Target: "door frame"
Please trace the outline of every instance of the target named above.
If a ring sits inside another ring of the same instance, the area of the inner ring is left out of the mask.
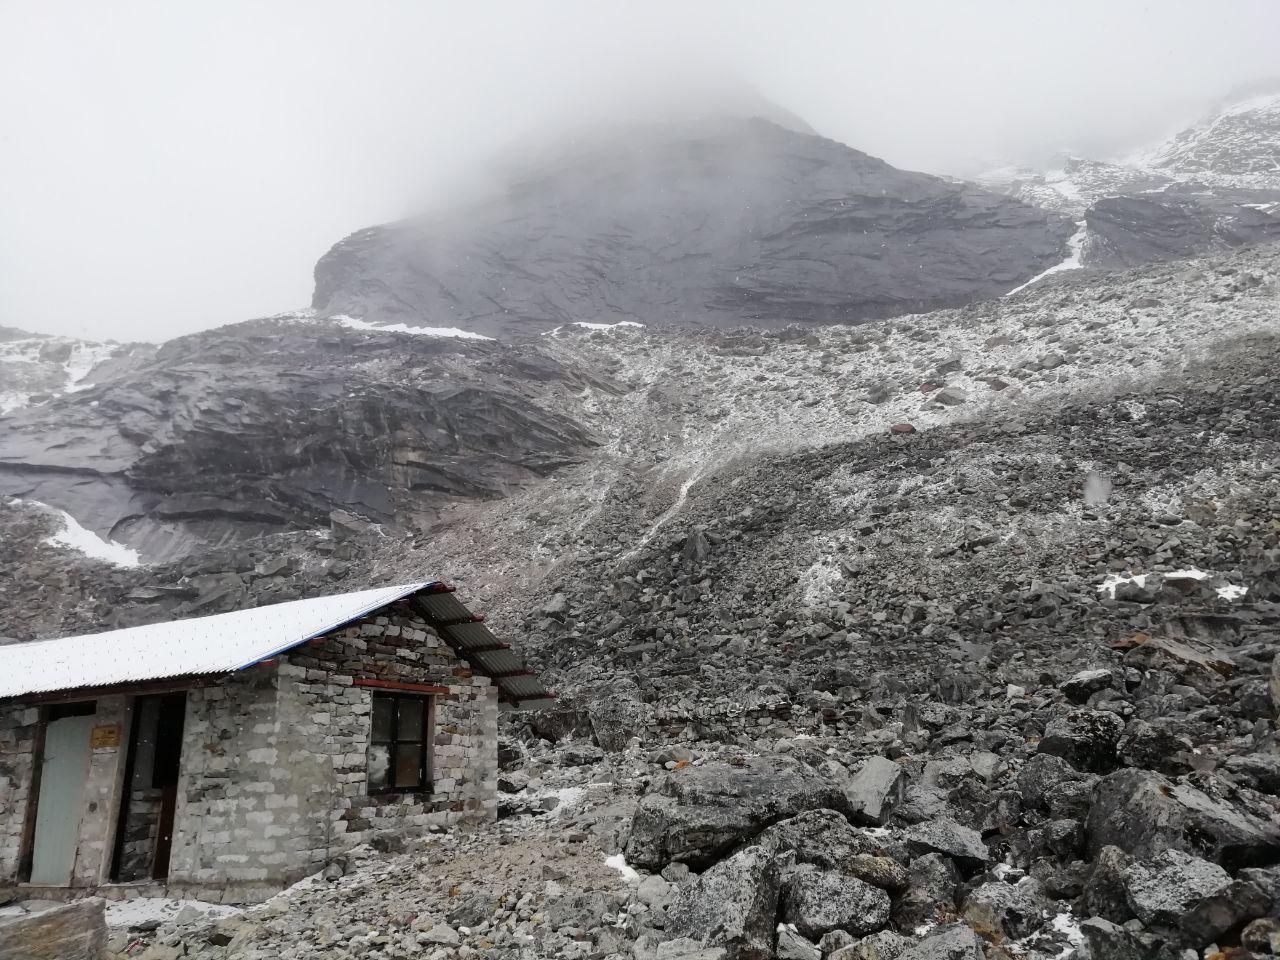
[[[37,819],[43,770],[45,758],[46,734],[49,723],[62,717],[50,717],[54,712],[61,712],[60,708],[73,707],[85,703],[91,708],[83,712],[70,713],[66,716],[95,715],[97,711],[97,697],[73,702],[38,706],[39,713],[36,736],[32,753],[32,772],[22,832],[20,836],[17,880],[21,884],[29,884],[34,862]]]

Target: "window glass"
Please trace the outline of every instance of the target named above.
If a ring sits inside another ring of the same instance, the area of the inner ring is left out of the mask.
[[[367,751],[368,773],[368,784],[370,790],[384,790],[390,788],[389,771],[390,748],[386,745],[372,744]]]
[[[402,699],[397,702],[398,717],[397,740],[402,742],[409,741],[419,741],[423,740],[424,710],[424,701],[420,699]]]
[[[395,701],[390,697],[374,696],[372,706],[372,725],[371,740],[376,743],[387,743],[393,739]]]
[[[396,745],[395,766],[395,787],[400,788],[413,788],[422,786],[422,744],[418,743],[400,743]]]

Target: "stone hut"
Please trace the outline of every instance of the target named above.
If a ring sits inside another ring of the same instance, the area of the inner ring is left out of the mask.
[[[434,826],[496,817],[498,709],[545,707],[555,696],[441,583],[418,583],[302,600],[97,634],[0,646],[0,886],[19,886],[27,897],[163,895],[240,902],[259,900],[320,868],[357,844],[420,833]]]

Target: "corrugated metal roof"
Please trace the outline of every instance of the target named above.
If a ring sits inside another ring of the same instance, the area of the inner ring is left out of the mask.
[[[336,629],[399,600],[415,596],[415,605],[441,636],[479,674],[492,676],[506,703],[523,708],[544,706],[555,698],[496,637],[453,596],[452,589],[437,582],[405,584],[325,597],[302,599],[224,613],[72,637],[0,646],[0,699],[180,677],[224,674],[244,669]]]

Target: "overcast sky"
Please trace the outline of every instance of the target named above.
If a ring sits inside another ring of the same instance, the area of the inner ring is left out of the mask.
[[[530,133],[671,98],[688,103],[700,89],[736,77],[805,119],[819,132],[911,169],[967,175],[1001,159],[1037,159],[1062,148],[1105,154],[1169,132],[1236,86],[1280,74],[1280,4],[1271,0],[1041,0],[750,3],[746,0],[431,2],[284,0],[173,2],[0,0],[0,325],[102,338],[156,339],[308,304],[313,262],[340,237],[363,226],[408,214],[474,179],[483,162]]]

